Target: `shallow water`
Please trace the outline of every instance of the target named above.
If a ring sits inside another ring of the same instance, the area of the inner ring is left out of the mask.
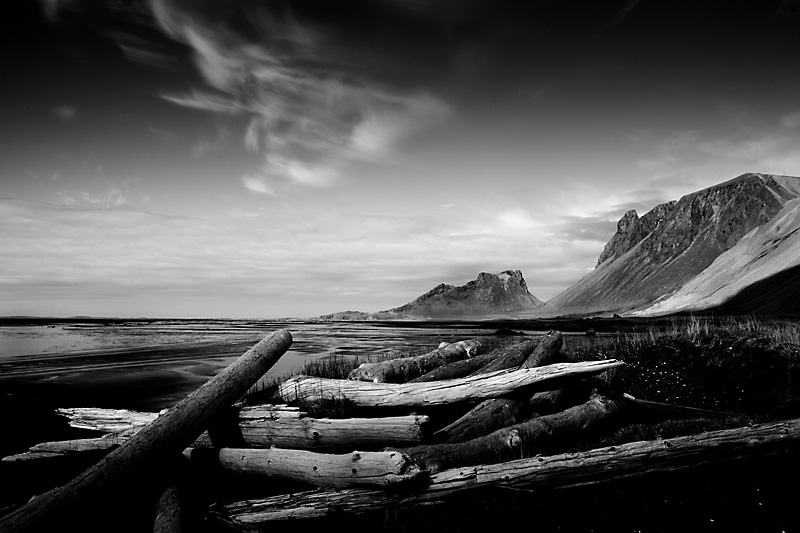
[[[0,326],[0,399],[19,405],[25,401],[63,406],[90,406],[153,410],[171,406],[230,363],[266,335],[283,328],[289,329],[293,337],[292,346],[262,379],[269,381],[299,373],[307,362],[331,355],[366,358],[391,354],[402,355],[436,347],[442,341],[450,342],[494,333],[494,327],[474,323],[444,324],[324,323],[286,321],[220,320],[89,320],[88,321],[50,322],[26,324],[7,324]]]

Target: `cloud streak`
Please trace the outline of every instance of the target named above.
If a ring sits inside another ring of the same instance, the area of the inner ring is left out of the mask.
[[[398,147],[414,132],[438,123],[448,116],[450,108],[444,101],[423,90],[398,91],[369,78],[354,62],[351,49],[318,23],[301,22],[289,11],[280,11],[253,3],[238,4],[223,13],[218,5],[189,3],[166,0],[154,0],[153,11],[162,29],[173,38],[190,46],[193,51],[195,64],[210,89],[195,89],[183,94],[164,94],[164,98],[180,106],[246,118],[247,126],[242,133],[243,144],[249,150],[263,155],[263,165],[242,179],[243,185],[251,191],[275,194],[296,186],[327,187],[337,182],[347,168],[360,162],[383,162],[393,160]]]

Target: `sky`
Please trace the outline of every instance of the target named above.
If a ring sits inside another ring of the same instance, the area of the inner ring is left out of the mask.
[[[402,305],[441,283],[461,285],[486,272],[521,269],[532,294],[546,301],[590,273],[622,214],[633,208],[641,215],[661,203],[749,172],[800,175],[800,1],[618,0],[573,3],[556,0],[128,0],[13,0],[3,3],[0,96],[0,315],[261,318],[308,317],[345,310],[376,311]]]

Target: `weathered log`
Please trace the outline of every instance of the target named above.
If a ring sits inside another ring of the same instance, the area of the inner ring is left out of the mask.
[[[549,391],[544,391],[533,394],[527,403],[526,409],[530,412],[539,415],[543,415],[552,414],[581,403],[589,396],[590,390],[585,387],[583,382],[578,383],[560,389]]]
[[[527,458],[497,464],[451,469],[432,475],[426,489],[408,496],[369,489],[317,490],[214,506],[213,514],[220,519],[255,526],[281,520],[351,516],[364,514],[399,506],[407,507],[443,502],[456,495],[493,486],[520,489],[555,490],[643,477],[655,474],[682,471],[745,459],[800,453],[800,418],[739,428],[715,431],[663,440],[634,442],[582,452]]]
[[[462,442],[485,435],[491,432],[523,421],[529,418],[532,412],[528,407],[527,402],[522,399],[514,398],[493,398],[483,402],[452,423],[441,429],[434,434],[434,438],[439,441],[453,443]],[[541,339],[531,353],[524,360],[514,363],[523,368],[533,368],[556,363],[563,345],[563,335],[559,332],[551,330]],[[485,373],[486,368],[494,368],[496,363],[490,363],[475,374]]]
[[[245,445],[254,448],[268,448],[272,446],[287,448],[317,450],[356,449],[379,449],[388,446],[412,446],[425,440],[430,420],[426,415],[413,415],[373,418],[317,419],[308,417],[296,407],[263,405],[242,408],[238,415],[238,427],[235,432],[231,429],[221,435],[212,430],[204,432],[192,443],[192,447],[228,447]],[[128,427],[124,433],[106,435],[96,438],[48,442],[37,444],[24,453],[5,457],[2,461],[9,462],[39,459],[77,454],[88,451],[109,450],[121,444],[144,426],[124,426],[117,410],[114,427]],[[79,418],[80,427],[104,431],[109,428],[103,422],[102,409],[85,409],[93,412],[90,418]],[[133,416],[137,424],[149,414],[155,419],[157,413],[138,413],[129,411]]]
[[[407,456],[397,451],[368,452],[358,451],[346,454],[322,454],[309,451],[274,448],[266,449],[245,449],[223,448],[218,450],[200,449],[192,449],[184,452],[191,460],[202,468],[213,468],[236,473],[276,477],[309,483],[321,487],[334,487],[341,488],[359,486],[385,487],[411,481],[423,473]]]
[[[163,486],[157,500],[153,521],[153,533],[177,533],[197,531],[201,529],[209,502],[197,491],[198,482],[189,460],[181,455],[171,457],[167,470],[168,476],[162,481]]]
[[[602,431],[614,425],[619,420],[621,411],[619,403],[612,399],[598,394],[582,405],[570,408],[560,413],[535,418],[464,442],[423,445],[400,450],[426,471],[433,473],[456,467],[480,464],[486,464],[532,456],[539,454],[552,454],[596,436]]]
[[[169,457],[179,454],[204,430],[219,410],[230,405],[238,399],[287,351],[293,339],[287,330],[280,330],[263,339],[193,393],[67,484],[35,498],[23,506],[0,518],[0,529],[6,533],[52,528],[56,524],[63,528],[62,520],[75,518],[87,512],[87,506],[92,500],[122,487],[167,461]]]
[[[423,442],[426,438],[430,421],[429,417],[424,415],[408,415],[387,417],[334,419],[330,418],[312,418],[299,411],[293,416],[286,416],[287,411],[281,410],[277,416],[267,408],[254,407],[243,408],[240,413],[238,425],[244,445],[255,448],[267,448],[273,446],[287,448],[317,450],[340,449],[378,449],[386,446],[386,443],[407,442],[412,445]],[[217,439],[211,431],[200,436],[195,442],[195,446],[206,447],[217,447],[226,446],[226,438]]]
[[[26,452],[3,457],[0,461],[7,462],[32,461],[52,458],[78,455],[95,452],[109,451],[126,441],[132,434],[108,434],[97,438],[75,439],[63,441],[55,441],[40,443],[33,446]]]
[[[529,418],[524,402],[518,400],[503,398],[492,398],[479,403],[458,419],[434,432],[433,441],[440,443],[456,443],[463,442],[486,435],[500,429],[505,428],[524,421]]]
[[[182,490],[176,482],[167,486],[159,497],[156,507],[153,528],[153,533],[180,533],[190,530],[187,525],[187,521],[185,505]]]
[[[82,407],[56,409],[56,413],[67,418],[71,427],[99,431],[107,433],[120,434],[132,430],[138,430],[155,420],[161,414],[168,410],[163,410],[157,413],[151,412],[141,412],[123,409],[92,408]]]
[[[289,379],[278,386],[276,394],[278,400],[282,402],[332,400],[346,400],[357,406],[374,407],[412,407],[441,405],[464,401],[501,397],[522,388],[531,392],[563,386],[565,382],[578,377],[593,375],[624,364],[621,360],[609,360],[554,364],[536,368],[499,371],[460,379],[422,383],[393,384],[319,378],[301,375]]]
[[[492,361],[484,367],[474,372],[473,375],[489,373],[498,370],[517,367],[526,368],[531,368],[543,366],[556,362],[563,343],[563,337],[561,333],[557,331],[551,330],[541,339],[538,342],[533,350],[523,357],[521,352],[514,354],[509,353],[506,357]]]
[[[474,340],[465,340],[447,344],[429,352],[418,356],[399,358],[373,363],[364,363],[349,373],[348,379],[378,383],[402,383],[422,375],[440,366],[481,354],[481,342]]]
[[[485,367],[494,361],[503,360],[509,364],[493,369],[495,370],[517,367],[528,357],[538,344],[538,340],[532,339],[510,346],[496,349],[488,353],[444,365],[414,379],[408,382],[425,382],[465,377]]]

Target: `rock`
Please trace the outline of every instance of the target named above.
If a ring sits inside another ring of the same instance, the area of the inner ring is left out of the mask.
[[[790,202],[800,198],[800,178],[759,174],[744,174],[730,181],[686,195],[679,200],[659,205],[642,217],[632,210],[627,212],[618,223],[616,232],[605,247],[594,271],[547,303],[542,312],[546,314],[580,314],[622,312],[645,307],[674,293],[711,265],[715,259],[738,243],[748,232],[769,222]]]
[[[475,279],[462,286],[456,286],[441,284],[405,305],[382,312],[412,317],[449,318],[515,316],[540,307],[543,303],[528,291],[527,284],[520,270],[508,270],[495,274],[483,272]]]

